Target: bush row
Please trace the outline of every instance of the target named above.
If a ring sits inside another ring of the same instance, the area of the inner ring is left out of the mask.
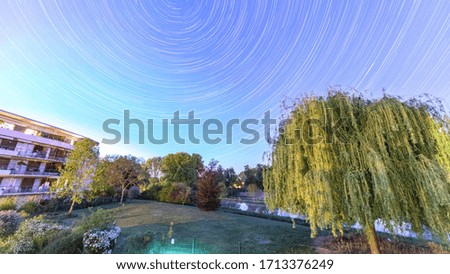
[[[107,229],[113,225],[114,216],[111,210],[107,211],[100,209],[85,216],[72,227],[65,226],[45,220],[42,215],[24,220],[19,213],[12,211],[4,211],[0,212],[0,230],[2,234],[0,237],[0,253],[24,253],[28,254],[32,253],[61,254],[76,254],[90,252],[83,245],[83,236],[90,231]]]
[[[28,214],[34,215],[35,214],[48,213],[58,211],[66,211],[70,208],[70,203],[69,199],[54,198],[38,201],[30,200],[26,202],[19,207],[17,205],[14,197],[8,197],[0,200],[0,211],[7,211],[12,210],[23,211]],[[119,201],[119,199],[115,197],[99,197],[88,201],[84,200],[79,204],[74,205],[74,209],[81,209],[103,205]]]
[[[148,200],[152,200],[171,203],[186,205],[191,205],[195,204],[195,190],[181,183],[168,183],[163,185],[161,184],[155,184],[151,186],[146,190],[141,193],[137,198]]]

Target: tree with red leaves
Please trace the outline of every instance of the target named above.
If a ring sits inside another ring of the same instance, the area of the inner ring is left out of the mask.
[[[212,160],[209,164],[204,170],[201,175],[197,183],[197,205],[201,210],[206,211],[212,211],[217,209],[220,205],[220,201],[219,196],[221,192],[221,189],[219,185],[216,180],[217,170],[216,172],[217,161]]]

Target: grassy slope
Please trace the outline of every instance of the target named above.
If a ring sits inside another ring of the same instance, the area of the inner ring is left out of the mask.
[[[167,235],[170,224],[173,221],[173,236],[176,245],[166,245],[162,250],[158,248],[158,252],[177,253],[184,252],[188,253],[192,252],[192,239],[195,238],[196,253],[239,253],[239,243],[241,243],[241,253],[313,253],[314,250],[309,228],[298,224],[295,230],[290,223],[270,220],[217,211],[211,212],[204,212],[195,207],[170,204],[148,201],[131,201],[122,206],[116,204],[104,206],[105,209],[116,208],[117,224],[123,229],[118,241],[114,253],[124,253],[127,249],[127,237],[142,232],[149,231],[154,234],[154,243],[160,243],[163,234]],[[76,213],[80,216],[85,210],[81,210]],[[67,219],[71,223],[74,219]]]

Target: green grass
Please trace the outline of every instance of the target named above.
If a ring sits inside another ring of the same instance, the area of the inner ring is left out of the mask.
[[[296,229],[292,229],[292,223],[271,220],[218,211],[204,212],[195,207],[148,201],[131,201],[124,205],[116,204],[105,205],[101,208],[115,211],[118,226],[122,228],[114,253],[126,253],[134,249],[128,245],[127,238],[132,240],[132,236],[150,232],[153,236],[152,244],[146,253],[192,253],[193,241],[195,246],[195,253],[225,254],[230,253],[249,253],[263,254],[280,253],[314,253],[313,241],[310,237],[310,229],[305,226],[297,225]],[[74,213],[79,217],[61,220],[66,224],[71,224],[84,214],[88,214],[89,210],[79,210]],[[173,232],[172,237],[176,241],[173,245],[169,243],[168,237],[169,227],[173,221]],[[161,244],[164,237],[166,244]]]

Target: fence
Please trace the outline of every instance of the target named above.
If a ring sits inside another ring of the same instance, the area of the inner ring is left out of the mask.
[[[173,238],[166,241],[157,241],[152,243],[147,253],[152,254],[251,254],[258,253],[256,254],[272,253],[267,251],[269,250],[274,251],[276,248],[271,247],[271,244],[257,245],[256,243],[246,242],[238,242],[240,241],[226,243],[222,242],[218,243],[208,243],[196,238]],[[288,254],[307,253],[315,253],[315,247],[308,245],[296,244],[295,246],[291,247],[283,252]]]

